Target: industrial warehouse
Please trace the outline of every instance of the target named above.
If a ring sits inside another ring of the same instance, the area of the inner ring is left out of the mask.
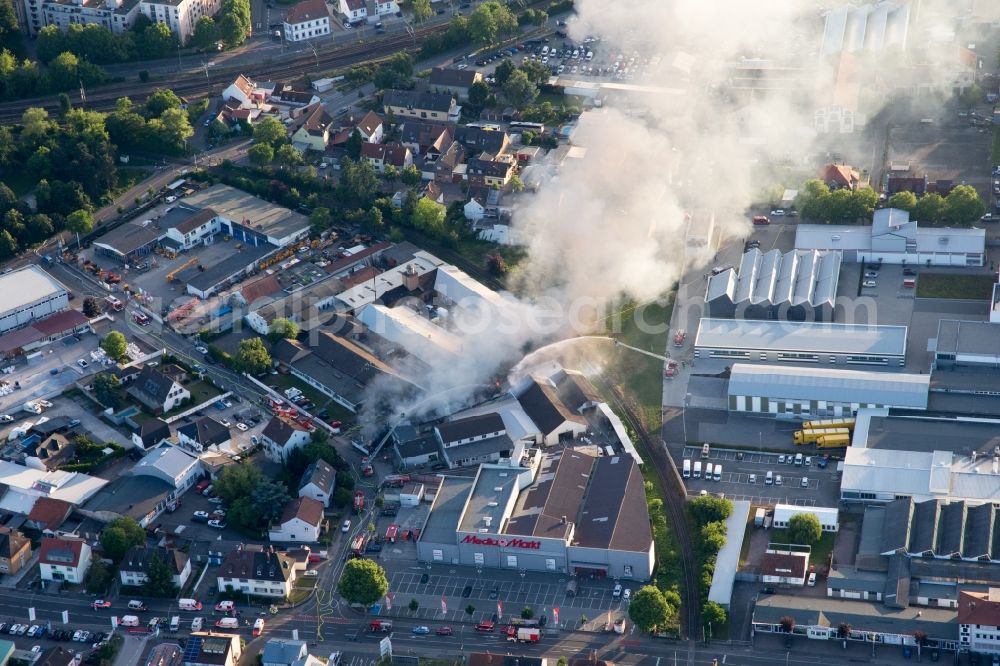
[[[651,578],[655,555],[641,472],[631,455],[596,456],[569,448],[555,452],[527,449],[517,465],[482,465],[474,478],[446,477],[441,484],[416,547],[420,562],[533,571],[551,571],[580,576],[611,577],[645,582]]]

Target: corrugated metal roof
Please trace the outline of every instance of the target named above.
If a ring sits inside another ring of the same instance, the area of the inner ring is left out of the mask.
[[[695,342],[696,347],[728,349],[768,349],[786,351],[817,352],[831,354],[867,354],[905,356],[907,327],[819,322],[802,322],[701,318]]]
[[[921,409],[926,409],[929,387],[929,375],[903,374],[822,368],[807,368],[787,366],[766,366],[738,363],[733,365],[729,383],[729,395],[754,396],[852,403],[864,403]]]

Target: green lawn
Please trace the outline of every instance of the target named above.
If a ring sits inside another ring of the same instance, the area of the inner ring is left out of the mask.
[[[221,391],[212,385],[202,380],[197,380],[189,383],[184,387],[191,393],[192,405],[198,405],[217,396],[221,395]]]
[[[830,558],[834,545],[836,535],[833,533],[824,532],[821,537],[820,541],[812,546],[810,558],[810,564],[816,567],[825,566],[829,563]],[[787,529],[773,529],[769,540],[773,543],[784,544],[790,543]]]
[[[996,280],[994,275],[981,275],[922,273],[919,277],[917,283],[917,296],[923,298],[961,299],[976,300],[990,300],[992,296],[992,290]]]
[[[655,433],[662,423],[662,403],[663,361],[626,349],[616,349],[614,354],[611,372],[624,387],[628,394],[640,406],[644,423],[648,430]],[[628,304],[612,317],[607,326],[612,332],[612,336],[631,346],[658,354],[665,352],[673,300],[666,301],[659,301],[640,305]]]

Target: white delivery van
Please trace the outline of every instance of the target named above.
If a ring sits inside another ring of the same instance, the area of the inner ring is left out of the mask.
[[[709,481],[712,480],[714,467],[712,463],[705,463],[704,468],[704,478]]]
[[[690,478],[691,474],[691,463],[690,459],[683,459],[683,467],[682,474],[683,478]]]
[[[773,472],[769,470],[766,474],[765,479],[765,484],[768,485],[772,485],[774,480]]]
[[[713,474],[714,481],[721,481],[722,469],[722,464],[716,464]]]
[[[181,610],[190,611],[199,611],[203,607],[201,603],[194,599],[178,599],[178,605]]]
[[[795,455],[794,461],[794,465],[799,466],[803,465],[803,456],[800,452]]]
[[[192,621],[191,625],[191,629],[194,633],[202,630],[204,623],[204,617],[195,617]]]
[[[119,626],[130,627],[138,627],[140,622],[138,617],[133,615],[126,615],[121,617],[119,621]]]
[[[134,600],[130,600],[127,606],[129,610],[146,611],[146,606],[142,601]]]
[[[180,617],[175,615],[176,616],[172,616],[169,625],[169,629],[171,633],[175,633],[179,631],[180,627]]]
[[[223,617],[216,621],[215,625],[217,628],[230,629],[239,629],[239,622],[238,618],[230,617]]]
[[[702,465],[701,461],[695,461],[692,476],[696,479],[701,478],[702,470]]]

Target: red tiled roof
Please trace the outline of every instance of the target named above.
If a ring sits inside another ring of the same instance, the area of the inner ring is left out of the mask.
[[[377,144],[365,143],[362,147],[362,156],[371,159],[381,159],[386,163],[401,167],[405,165],[405,159],[409,149],[398,144]]]
[[[275,295],[283,291],[275,276],[271,275],[265,275],[245,285],[240,292],[244,300],[249,304],[267,296]]]
[[[76,328],[84,325],[88,323],[89,319],[79,311],[68,309],[32,323],[32,327],[36,329],[46,337],[50,337]]]
[[[323,504],[317,500],[309,497],[300,497],[293,500],[287,504],[281,518],[280,523],[283,524],[295,518],[298,518],[310,525],[317,525],[321,523],[323,519]]]
[[[286,18],[286,23],[291,24],[301,23],[307,21],[325,18],[329,18],[329,13],[327,9],[325,0],[303,0],[292,7],[288,12]]]
[[[958,609],[958,624],[973,624],[994,627],[1000,627],[1000,597],[998,597],[996,588],[991,588],[987,593],[961,591]]]
[[[67,539],[50,537],[46,537],[41,541],[39,562],[42,564],[50,564],[62,566],[70,566],[75,567],[79,564],[82,553],[82,548],[85,542],[80,539]],[[66,561],[66,557],[61,557],[60,554],[64,555],[68,553],[72,556],[72,561]]]
[[[71,504],[65,501],[57,499],[45,497],[40,497],[36,501],[28,515],[27,520],[39,525],[41,530],[55,530],[59,528],[69,514],[72,508]]]

